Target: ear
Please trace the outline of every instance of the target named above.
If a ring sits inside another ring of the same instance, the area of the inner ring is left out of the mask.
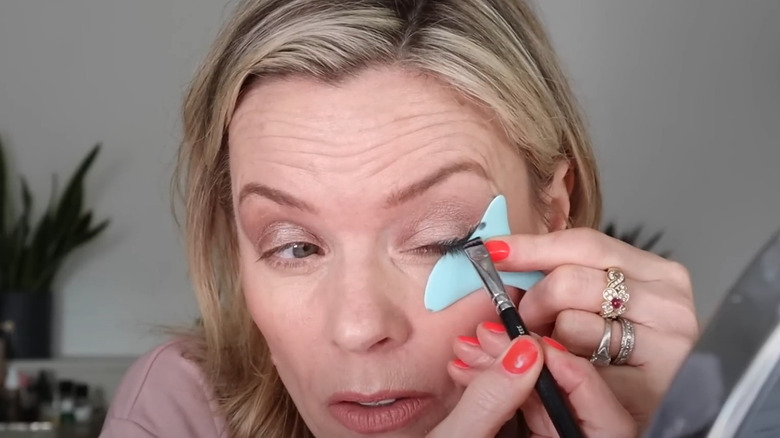
[[[562,230],[568,227],[571,202],[571,195],[573,192],[575,181],[575,173],[573,169],[567,161],[561,161],[557,166],[552,179],[546,191],[547,197],[547,231],[549,232]]]

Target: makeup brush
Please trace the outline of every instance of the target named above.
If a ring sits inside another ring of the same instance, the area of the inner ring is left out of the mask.
[[[441,245],[443,252],[451,254],[464,253],[475,268],[493,302],[511,340],[530,333],[509,296],[487,249],[479,237],[471,239],[456,239]],[[579,438],[584,436],[575,417],[569,408],[568,404],[557,383],[547,367],[544,364],[536,385],[536,390],[558,433],[561,438]]]

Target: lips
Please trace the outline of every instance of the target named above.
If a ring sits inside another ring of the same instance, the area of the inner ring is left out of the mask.
[[[414,392],[392,392],[388,391],[374,394],[344,393],[335,394],[330,400],[329,409],[332,415],[345,427],[357,433],[364,434],[373,434],[393,431],[404,428],[419,418],[430,405],[434,398],[429,394]]]

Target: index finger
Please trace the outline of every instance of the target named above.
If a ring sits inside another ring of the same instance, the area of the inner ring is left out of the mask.
[[[636,424],[592,365],[585,359],[565,351],[560,347],[546,340],[543,346],[547,366],[566,395],[587,436],[601,437],[621,437],[636,436]],[[537,433],[544,431],[549,435],[553,435],[553,427],[541,403],[536,400],[523,407],[523,411],[530,427]]]
[[[668,270],[669,261],[655,254],[641,250],[629,244],[589,228],[577,228],[537,235],[519,234],[490,238],[488,242],[501,240],[509,246],[508,252],[504,252],[504,258],[496,262],[497,269],[505,271],[549,271],[559,266],[569,264],[586,266],[601,270],[605,270],[614,267],[620,268],[628,277],[643,281],[653,281],[662,279],[661,275]]]
[[[469,384],[458,403],[449,414],[426,438],[472,437],[479,438],[495,437],[498,432],[516,413],[519,408],[533,391],[544,362],[541,346],[531,336],[522,336],[515,339],[504,353],[488,368],[483,371]]]

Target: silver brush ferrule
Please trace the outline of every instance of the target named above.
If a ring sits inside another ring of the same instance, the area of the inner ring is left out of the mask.
[[[475,268],[496,307],[496,311],[500,314],[504,310],[515,307],[508,295],[487,249],[480,238],[476,238],[471,240],[464,245],[464,252]]]

